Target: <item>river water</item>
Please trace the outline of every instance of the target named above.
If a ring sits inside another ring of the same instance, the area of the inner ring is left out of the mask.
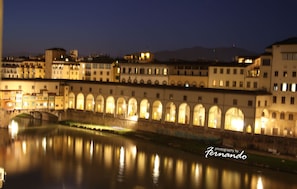
[[[283,188],[290,189],[297,188],[297,184],[296,175],[292,174],[246,166],[245,164],[239,164],[229,160],[216,158],[205,158],[204,156],[185,152],[172,148],[150,143],[149,141],[143,140],[130,139],[109,133],[70,128],[54,125],[47,126],[43,125],[39,129],[34,131],[34,135],[29,134],[19,137],[14,134],[14,140],[11,144],[0,148],[0,167],[3,167],[7,173],[4,188],[13,189],[21,188],[34,189],[91,189],[95,188],[110,189],[175,189],[179,188],[184,189],[217,189],[278,189]],[[57,128],[53,130],[49,130],[50,127]]]

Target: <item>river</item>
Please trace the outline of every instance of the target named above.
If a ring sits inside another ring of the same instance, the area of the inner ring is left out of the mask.
[[[217,189],[278,189],[283,188],[290,189],[297,188],[296,175],[287,173],[251,167],[228,160],[213,157],[209,158],[167,147],[151,143],[145,140],[131,139],[109,133],[72,128],[56,125],[47,125],[45,124],[30,132],[30,126],[22,129],[28,131],[26,135],[18,136],[14,132],[14,141],[6,146],[0,148],[0,167],[3,167],[7,173],[4,188],[13,189],[23,188],[32,189],[91,189],[95,188],[112,189],[175,189],[179,188],[184,189]]]

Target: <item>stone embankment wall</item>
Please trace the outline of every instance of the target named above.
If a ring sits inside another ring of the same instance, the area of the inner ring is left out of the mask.
[[[253,150],[275,154],[289,155],[293,157],[297,157],[297,138],[292,138],[275,136],[259,135],[254,135],[246,133],[236,132],[230,131],[226,131],[219,129],[215,129],[209,128],[205,129],[204,127],[194,126],[181,125],[170,123],[161,123],[160,121],[146,120],[139,119],[138,121],[129,120],[119,117],[116,118],[112,116],[105,115],[98,113],[79,111],[69,110],[71,111],[62,112],[60,116],[60,120],[69,120],[80,123],[96,124],[100,125],[109,126],[122,127],[137,130],[150,132],[184,138],[190,139],[212,141],[216,142],[229,147],[245,150]]]

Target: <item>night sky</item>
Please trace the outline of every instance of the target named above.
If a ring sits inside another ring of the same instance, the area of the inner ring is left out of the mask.
[[[172,50],[197,46],[210,47],[235,46],[257,52],[263,52],[265,47],[275,42],[297,35],[297,0],[291,0],[163,0],[45,0],[4,0],[4,17],[3,50],[4,56],[13,53],[43,53],[46,48],[61,47],[67,50],[78,49],[81,55],[87,55],[93,53],[100,53],[118,56],[139,51],[149,50],[153,52],[161,50]]]

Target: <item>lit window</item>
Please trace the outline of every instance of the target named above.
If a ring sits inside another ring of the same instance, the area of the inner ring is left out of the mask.
[[[219,86],[221,86],[222,88],[223,84],[223,80],[220,80],[219,82]]]
[[[212,86],[216,86],[216,80],[213,80],[212,84],[214,85]]]
[[[285,83],[282,83],[282,89],[280,90],[285,91],[287,91],[287,85],[289,84]]]
[[[292,83],[291,86],[291,90],[292,92],[296,92],[296,83]]]
[[[278,86],[277,83],[274,83],[273,90],[276,91],[278,90]]]

